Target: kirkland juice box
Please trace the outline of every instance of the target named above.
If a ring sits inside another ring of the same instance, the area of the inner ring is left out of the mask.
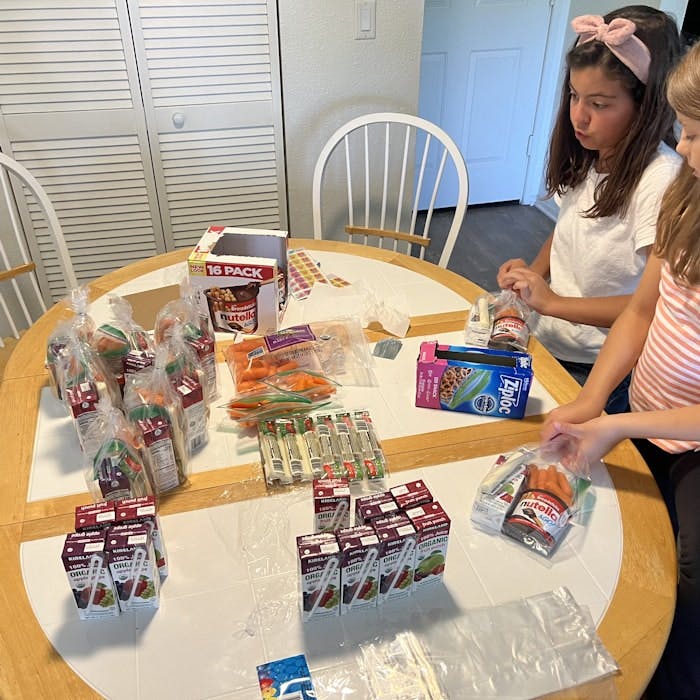
[[[81,448],[84,446],[84,440],[90,427],[97,416],[97,405],[99,401],[99,396],[97,388],[92,382],[86,381],[65,389],[65,398],[68,405],[70,414],[73,419]]]
[[[302,617],[304,622],[314,618],[340,615],[340,549],[334,533],[319,533],[315,534],[298,536],[296,540],[298,557],[298,570],[300,582]]]
[[[103,502],[92,503],[75,507],[75,514],[74,529],[78,532],[83,532],[101,530],[113,524],[116,518],[114,505],[114,501],[101,501]]]
[[[287,231],[210,226],[188,257],[189,282],[192,288],[201,290],[200,299],[201,312],[210,316],[214,331],[263,335],[278,331],[287,296]]]
[[[147,523],[133,523],[135,524],[115,525],[108,530],[106,536],[106,548],[110,570],[117,591],[119,606],[122,612],[139,608],[159,608],[160,579],[156,563],[151,534],[152,530]]]
[[[372,525],[378,537],[380,543],[379,562],[379,604],[395,599],[407,597],[412,592],[414,576],[417,533],[409,518],[404,513],[387,517],[373,520]]]
[[[314,531],[318,533],[323,532],[334,532],[342,528],[350,527],[350,508],[351,498],[348,478],[342,478],[313,479],[314,523]]]
[[[392,487],[390,492],[400,509],[405,510],[423,503],[431,502],[433,499],[432,495],[424,481],[419,480]]]
[[[105,531],[94,531],[83,533],[72,533],[66,536],[62,553],[62,559],[77,607],[79,616],[81,620],[118,616],[120,610],[105,550]]]
[[[417,532],[414,586],[416,590],[425,586],[430,585],[442,580],[446,560],[450,526],[450,518],[437,501],[417,506],[406,511],[406,513]]]
[[[337,537],[341,552],[341,615],[345,614],[358,609],[376,607],[378,596],[379,568],[379,540],[373,528],[368,525],[360,525],[337,531]]]
[[[166,547],[162,534],[162,530],[159,516],[157,515],[155,498],[152,494],[147,496],[123,499],[115,502],[115,524],[145,523],[151,528],[154,551],[159,572],[161,579],[168,575],[168,563]]]
[[[531,356],[526,353],[448,345],[439,345],[436,341],[422,342],[417,364],[416,395],[415,406],[465,412],[507,418],[520,418],[524,416],[527,400],[533,377]]]
[[[385,491],[357,498],[355,501],[355,524],[358,525],[370,524],[371,521],[377,518],[382,518],[398,512],[399,507],[390,491]]]

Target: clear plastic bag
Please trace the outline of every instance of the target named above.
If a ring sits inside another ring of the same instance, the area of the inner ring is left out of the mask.
[[[526,352],[530,334],[527,322],[531,309],[511,290],[501,290],[496,293],[486,293],[475,300],[467,317],[465,327],[465,345],[475,347],[489,347],[495,349],[522,352]]]
[[[94,501],[115,500],[140,497],[153,494],[153,490],[147,470],[143,451],[144,445],[142,437],[126,419],[120,410],[105,400],[98,405],[98,412],[85,437],[84,449],[85,475],[86,483]]]
[[[148,460],[148,464],[154,489],[157,494],[166,492],[186,483],[189,469],[189,456],[187,447],[184,412],[179,398],[171,384],[165,368],[167,350],[161,346],[156,357],[155,365],[127,377],[124,395],[124,407],[127,417],[140,431],[144,441],[144,450]]]
[[[543,445],[523,446],[506,455],[500,455],[478,488],[471,515],[472,523],[490,532],[499,532],[523,544],[544,557],[551,557],[580,511],[584,495],[590,487],[590,466],[580,458],[574,440],[562,435]]]

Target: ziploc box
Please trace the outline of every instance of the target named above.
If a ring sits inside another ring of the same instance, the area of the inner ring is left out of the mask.
[[[336,533],[341,552],[341,601],[340,613],[343,615],[355,610],[366,608],[376,607],[378,598],[379,584],[379,540],[373,527],[369,525],[360,525],[340,530]]]
[[[140,608],[158,608],[160,600],[160,577],[157,569],[151,534],[152,530],[146,522],[112,526],[106,533],[106,548],[110,571],[117,591],[119,606],[122,612]]]
[[[325,478],[313,480],[314,519],[315,523],[314,531],[318,533],[323,532],[333,532],[350,526],[350,505],[351,497],[348,478]]]
[[[188,273],[191,289],[200,291],[200,307],[202,312],[210,316],[214,331],[263,335],[276,332],[279,328],[287,297],[287,231],[210,226],[188,257]]]
[[[105,547],[105,531],[94,531],[82,533],[72,533],[66,536],[62,553],[62,559],[81,620],[118,616],[120,611],[117,595],[109,568]]]
[[[416,547],[414,582],[414,590],[442,581],[447,554],[451,520],[438,501],[429,503],[423,504],[407,510],[406,514],[416,530],[418,537]]]
[[[136,523],[144,523],[150,527],[156,562],[161,579],[168,575],[168,559],[159,516],[157,515],[155,498],[152,494],[146,496],[127,498],[119,500],[114,503],[115,517],[115,524],[122,525]]]
[[[439,344],[435,341],[421,343],[417,366],[415,406],[437,409],[457,411],[507,418],[523,418],[533,376],[531,355],[527,353]]]
[[[313,618],[333,616],[338,616],[340,611],[340,548],[334,533],[319,533],[297,536],[296,540],[298,559],[298,570],[302,597],[301,604],[303,621],[306,622]]]
[[[414,577],[416,544],[417,534],[415,528],[408,517],[402,513],[372,520],[372,525],[380,541],[379,578],[379,605],[389,600],[407,597],[412,591]]]

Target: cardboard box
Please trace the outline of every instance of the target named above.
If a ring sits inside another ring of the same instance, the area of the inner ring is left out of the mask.
[[[526,353],[448,345],[440,345],[435,341],[421,343],[417,366],[416,391],[416,406],[437,409],[458,411],[505,418],[520,418],[524,416],[527,400],[533,377],[531,356]]]
[[[279,328],[287,297],[287,231],[211,226],[204,234],[188,258],[188,272],[190,284],[193,290],[201,290],[200,303],[202,312],[210,315],[214,330],[220,332],[238,332],[261,335],[276,332]]]

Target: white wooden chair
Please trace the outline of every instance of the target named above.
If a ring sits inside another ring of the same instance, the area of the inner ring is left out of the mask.
[[[451,224],[437,263],[442,267],[447,266],[466,211],[468,196],[468,175],[464,160],[456,144],[446,132],[431,122],[415,116],[397,113],[375,113],[358,117],[341,126],[326,142],[316,162],[313,179],[313,222],[315,239],[334,238],[344,222],[350,241],[355,236],[362,236],[363,242],[383,246],[385,238],[393,240],[393,251],[403,247],[402,253],[416,250],[422,260],[431,241],[429,234],[439,190],[448,166],[457,182],[457,199]],[[344,213],[340,220],[322,212],[322,193],[329,195],[332,190],[336,195],[336,201],[344,199],[347,191],[347,220]],[[416,234],[417,222],[421,230]]]
[[[18,216],[17,204],[8,173],[17,176],[41,209],[55,246],[58,260],[62,268],[67,290],[78,286],[68,249],[55,210],[42,186],[25,167],[0,151],[0,186],[12,231],[10,235],[4,225],[0,231],[0,258],[2,265],[0,272],[0,305],[7,325],[15,338],[19,338],[19,329],[30,326],[37,314],[46,310],[46,305],[38,284],[35,264],[28,255],[25,239],[25,233]],[[29,276],[27,280],[19,279],[25,275]],[[0,333],[0,346],[3,345]]]

